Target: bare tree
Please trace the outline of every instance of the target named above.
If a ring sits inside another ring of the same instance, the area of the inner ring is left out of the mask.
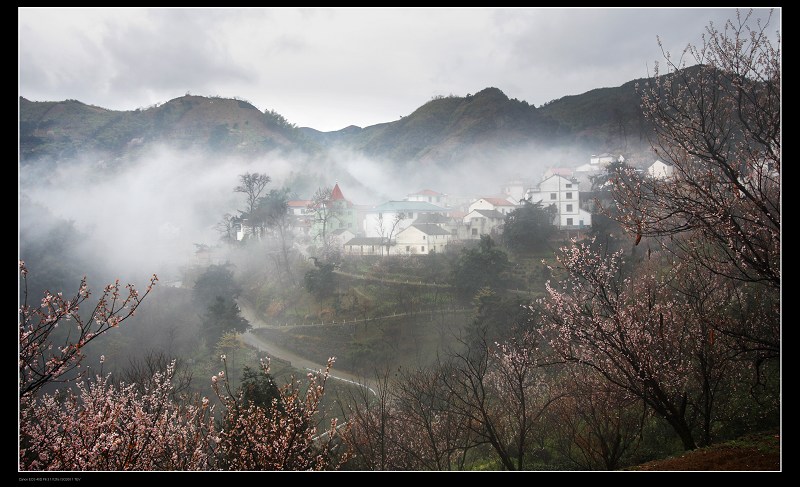
[[[390,250],[393,243],[392,237],[393,237],[399,224],[405,219],[405,214],[402,212],[398,212],[391,222],[385,222],[383,215],[383,213],[379,213],[378,218],[377,229],[382,242],[382,246],[385,246],[386,251],[386,255],[390,255]]]
[[[245,193],[247,201],[247,214],[251,221],[251,225],[255,228],[259,223],[254,220],[258,201],[266,186],[272,180],[268,175],[261,173],[251,173],[247,172],[239,176],[240,184],[234,188],[234,192]]]
[[[583,367],[568,364],[566,373],[561,376],[563,386],[566,391],[565,397],[555,403],[551,413],[551,420],[556,432],[555,439],[556,449],[576,467],[582,470],[616,470],[624,466],[625,459],[636,450],[641,439],[643,422],[647,415],[647,410],[639,398],[605,380],[599,375]]]
[[[375,370],[373,383],[375,389],[364,387],[349,390],[347,397],[338,399],[344,419],[350,427],[343,437],[349,448],[354,454],[355,461],[359,467],[369,470],[384,470],[391,469],[393,465],[392,456],[389,445],[391,435],[391,410],[389,368],[379,371]]]
[[[314,213],[314,222],[318,229],[317,234],[313,237],[320,240],[326,255],[329,250],[329,241],[328,230],[334,221],[339,221],[341,217],[341,209],[332,200],[333,187],[319,188],[313,196],[308,208]]]
[[[489,444],[506,470],[525,470],[527,456],[535,442],[538,431],[550,404],[558,398],[558,394],[544,378],[544,370],[539,362],[539,353],[532,334],[526,332],[518,339],[491,348],[484,336],[465,344],[467,351],[454,354],[447,365],[447,371],[443,376],[443,381],[449,394],[451,410],[463,418],[468,429],[474,436],[476,444]]]
[[[257,211],[256,212],[260,221],[264,221],[267,228],[273,229],[276,232],[280,242],[284,268],[286,272],[294,282],[289,263],[288,245],[291,235],[291,223],[288,204],[290,190],[287,188],[283,188],[279,190],[272,190],[265,196],[259,199]]]
[[[214,227],[220,235],[221,240],[227,243],[234,243],[236,240],[235,221],[235,217],[229,213],[226,213],[218,223]]]
[[[177,399],[181,394],[189,391],[192,384],[193,373],[186,365],[182,359],[170,359],[165,352],[158,350],[150,350],[141,357],[130,358],[127,366],[119,373],[112,375],[114,385],[119,388],[124,384],[135,384],[142,392],[154,386],[153,381],[157,374],[172,368],[171,376],[172,386],[170,393],[172,399]]]

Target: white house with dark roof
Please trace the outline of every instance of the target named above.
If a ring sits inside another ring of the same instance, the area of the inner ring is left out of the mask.
[[[386,255],[387,251],[387,242],[382,237],[354,237],[343,244],[343,252],[348,255]],[[390,250],[397,243],[392,239],[388,246]]]
[[[465,233],[459,236],[463,239],[479,239],[481,235],[489,235],[494,233],[498,233],[505,221],[505,215],[496,210],[487,210],[477,209],[468,213],[463,219]]]
[[[444,215],[437,213],[422,213],[414,220],[413,224],[434,224],[447,231],[455,236],[457,233],[458,228],[462,226],[462,219]]]
[[[505,215],[516,209],[519,205],[510,201],[510,200],[504,198],[490,197],[483,197],[475,201],[469,205],[468,212],[469,213],[475,210],[495,210]]]
[[[427,254],[439,252],[440,253],[445,250],[452,237],[451,233],[434,224],[421,224],[415,223],[397,233],[396,244],[393,248],[394,254]]]
[[[379,237],[392,238],[404,229],[408,227],[419,217],[432,214],[445,215],[448,209],[427,202],[403,200],[405,201],[390,201],[377,206],[365,212],[363,232],[365,237]]]
[[[552,224],[560,228],[583,228],[591,225],[591,213],[580,208],[580,202],[579,183],[575,180],[553,175],[539,183],[538,187],[529,189],[525,198],[532,203],[540,203],[544,208],[552,205],[556,206],[556,215]]]

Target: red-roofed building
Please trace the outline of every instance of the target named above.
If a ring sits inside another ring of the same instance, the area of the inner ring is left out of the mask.
[[[346,202],[351,206],[352,204],[348,201],[345,198],[337,182],[334,187],[331,194],[331,201],[342,201]]]
[[[298,216],[301,216],[309,213],[308,207],[312,203],[311,200],[288,200],[287,204],[290,214]]]
[[[313,225],[311,233],[313,238],[327,241],[335,230],[345,229],[350,231],[355,235],[358,231],[358,215],[353,203],[346,199],[342,191],[337,182],[331,191],[330,199],[318,208],[312,208],[313,216]]]
[[[560,176],[566,178],[572,178],[574,174],[574,170],[569,168],[558,167],[554,167],[546,170],[543,176],[543,180],[555,175]]]

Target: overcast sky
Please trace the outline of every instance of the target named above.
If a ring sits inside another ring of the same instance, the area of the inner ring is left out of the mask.
[[[437,95],[465,95],[493,85],[512,97],[540,105],[550,100],[644,77],[662,55],[655,36],[660,36],[666,48],[678,55],[688,43],[697,43],[710,20],[722,28],[726,19],[735,18],[735,9],[678,8],[672,9],[495,9],[473,8],[427,9],[296,9],[237,9],[19,8],[19,95],[35,101],[71,99],[116,110],[130,110],[164,102],[186,94],[244,98],[261,110],[273,109],[295,124],[328,131],[351,125],[365,126],[396,120]],[[775,12],[771,25],[773,33],[780,28],[780,11]],[[766,18],[767,10],[757,10],[756,15]]]

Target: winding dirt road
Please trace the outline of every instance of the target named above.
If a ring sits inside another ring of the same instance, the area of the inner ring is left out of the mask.
[[[247,344],[252,346],[272,357],[279,358],[290,362],[293,367],[312,371],[320,371],[325,369],[328,356],[316,358],[319,362],[302,357],[273,343],[268,342],[249,331],[241,335],[242,340]],[[346,372],[335,370],[335,364],[329,378],[368,388],[375,396],[375,391],[368,380]],[[239,297],[238,302],[242,316],[248,320],[254,328],[265,327],[269,326],[260,319],[248,301]]]

